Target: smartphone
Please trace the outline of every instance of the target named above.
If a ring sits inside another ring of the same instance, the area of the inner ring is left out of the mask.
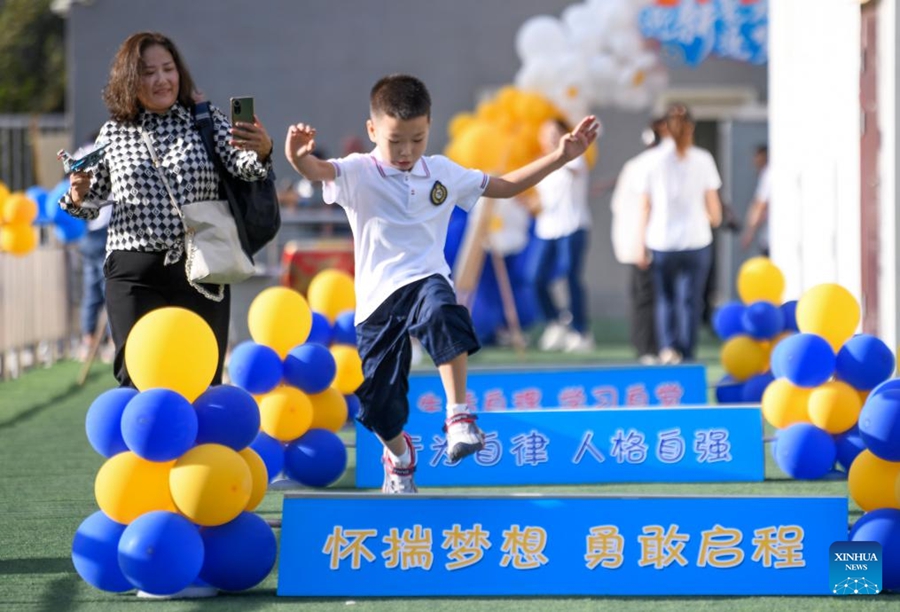
[[[238,122],[254,123],[254,97],[230,97],[231,113],[231,122],[233,126]]]

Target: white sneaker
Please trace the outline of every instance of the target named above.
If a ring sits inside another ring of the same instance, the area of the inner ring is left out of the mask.
[[[582,334],[573,330],[569,330],[564,337],[563,351],[573,353],[581,353],[593,351],[596,348],[594,339],[591,334]]]
[[[660,363],[667,365],[676,365],[681,363],[682,359],[682,355],[676,350],[669,347],[661,349],[659,356]]]
[[[659,359],[655,354],[646,354],[642,355],[638,358],[638,362],[642,365],[655,365],[660,363]]]
[[[395,465],[391,454],[387,448],[384,449],[382,459],[384,466],[384,479],[382,492],[388,494],[413,494],[417,493],[417,488],[414,482],[414,475],[416,468],[416,450],[409,435],[404,431],[403,435],[410,453],[410,462],[408,466],[399,466]]]
[[[447,449],[448,458],[453,462],[460,460],[483,449],[485,445],[484,433],[475,425],[476,416],[469,413],[460,413],[446,419],[444,427],[446,433]]]
[[[552,321],[545,328],[539,340],[538,345],[541,351],[550,351],[562,349],[568,329],[566,326],[556,321]]]

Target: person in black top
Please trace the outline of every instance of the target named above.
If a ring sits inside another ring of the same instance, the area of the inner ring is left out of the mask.
[[[59,205],[71,215],[86,219],[96,218],[99,204],[112,200],[104,273],[106,280],[106,302],[111,332],[116,350],[114,365],[116,377],[121,386],[133,386],[124,361],[125,342],[134,323],[153,309],[168,306],[184,307],[200,315],[215,332],[219,348],[219,365],[212,384],[220,384],[226,347],[230,312],[230,294],[226,286],[222,301],[210,300],[191,285],[186,277],[182,222],[167,193],[159,171],[164,172],[179,204],[218,199],[219,176],[194,124],[192,108],[199,95],[185,63],[173,42],[160,33],[144,32],[131,35],[117,51],[103,96],[112,117],[101,128],[96,141],[108,143],[103,160],[91,172],[73,172],[70,188]],[[271,163],[272,140],[259,120],[232,126],[218,108],[212,107],[216,151],[228,172],[245,180],[265,179]],[[161,166],[155,168],[142,135],[146,132],[150,136]]]

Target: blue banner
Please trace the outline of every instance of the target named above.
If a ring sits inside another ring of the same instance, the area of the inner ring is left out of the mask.
[[[480,414],[478,422],[486,437],[486,449],[454,464],[447,457],[445,435],[442,430],[444,415],[412,412],[405,431],[410,434],[418,454],[418,465],[415,478],[418,486],[478,486],[646,482],[762,481],[764,477],[763,419],[758,407],[677,407],[634,409],[517,411]],[[380,488],[383,480],[382,445],[376,436],[357,423],[356,485],[360,488]]]
[[[284,497],[277,595],[321,597],[479,596],[694,595],[829,595],[829,548],[833,542],[847,539],[847,498],[769,498],[757,497],[721,498],[570,496],[392,496],[357,494],[298,494]]]
[[[469,371],[467,383],[467,402],[472,412],[501,411],[514,409],[565,408],[600,408],[619,407],[672,406],[684,404],[706,404],[708,400],[705,367],[699,364],[672,366],[593,366],[552,368],[545,365],[519,368],[474,368]],[[435,372],[413,372],[410,376],[408,397],[412,411],[444,413],[445,394],[439,375]]]

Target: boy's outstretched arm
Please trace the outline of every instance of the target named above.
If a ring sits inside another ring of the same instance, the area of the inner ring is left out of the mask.
[[[550,173],[560,168],[573,159],[583,154],[597,137],[600,125],[595,116],[591,115],[584,118],[573,131],[562,137],[556,150],[527,165],[512,171],[500,177],[491,177],[483,195],[489,198],[510,198],[534,186]]]
[[[315,141],[316,129],[306,124],[300,123],[289,126],[285,140],[285,155],[294,169],[310,181],[332,181],[336,178],[334,166],[330,162],[319,159],[311,155],[315,148]]]

